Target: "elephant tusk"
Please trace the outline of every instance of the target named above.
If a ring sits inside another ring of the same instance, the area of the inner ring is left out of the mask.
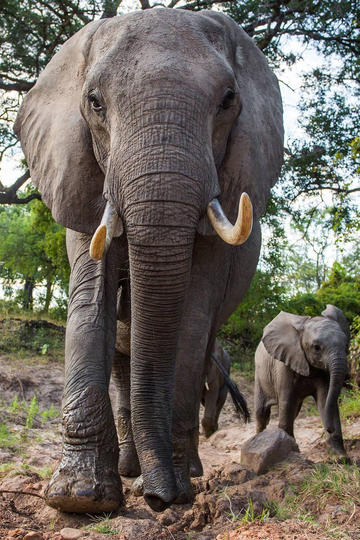
[[[207,206],[207,215],[214,229],[223,240],[229,244],[234,245],[240,245],[246,242],[252,231],[253,219],[253,212],[251,200],[245,191],[240,197],[238,215],[235,225],[233,225],[229,222],[223,211],[218,199],[214,198]]]
[[[101,222],[94,234],[89,249],[90,257],[97,261],[101,260],[109,247],[113,237],[121,235],[122,229],[120,231],[121,221],[117,213],[110,203],[107,202]]]

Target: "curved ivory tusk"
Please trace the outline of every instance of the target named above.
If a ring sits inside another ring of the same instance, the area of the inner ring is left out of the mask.
[[[253,213],[251,200],[245,191],[240,197],[238,215],[236,222],[234,225],[230,223],[224,213],[219,201],[215,198],[207,205],[207,215],[214,229],[224,241],[232,245],[241,245],[247,240],[251,233],[253,222]]]
[[[117,213],[110,203],[107,202],[101,222],[94,234],[89,249],[90,256],[95,260],[101,260],[109,247],[113,237],[119,235],[118,229],[121,221]]]

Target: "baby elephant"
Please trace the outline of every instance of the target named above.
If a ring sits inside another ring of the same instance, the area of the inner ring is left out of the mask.
[[[239,390],[236,383],[229,377],[231,360],[229,355],[222,347],[219,341],[216,339],[207,373],[202,395],[202,403],[205,409],[203,418],[201,423],[206,437],[210,437],[218,428],[218,422],[219,416],[229,391],[235,408],[238,414],[247,422],[250,420],[250,415],[245,398]]]
[[[208,439],[218,428],[218,422],[219,416],[226,399],[228,392],[228,388],[223,375],[213,357],[221,364],[227,375],[229,376],[231,360],[229,355],[222,347],[219,341],[216,340],[206,377],[205,385],[203,389],[202,398],[202,403],[205,408],[204,415],[201,422],[205,435]]]
[[[322,423],[328,434],[328,445],[337,454],[346,456],[344,447],[337,401],[347,373],[347,363],[346,359],[350,336],[348,323],[342,311],[333,305],[327,305],[321,316],[311,317],[281,312],[265,327],[261,341],[255,353],[255,408],[257,431],[258,433],[265,429],[269,421],[271,405],[277,404],[279,409],[279,426],[292,436],[294,421],[300,410],[305,397],[314,396],[321,417]]]

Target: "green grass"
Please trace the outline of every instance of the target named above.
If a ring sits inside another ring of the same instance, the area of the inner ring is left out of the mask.
[[[91,519],[97,524],[86,527],[87,530],[94,531],[101,534],[118,535],[118,531],[113,525],[110,518],[110,514],[105,513],[101,516],[91,516]]]
[[[231,522],[241,523],[245,524],[249,523],[265,521],[270,517],[271,513],[271,509],[266,507],[262,509],[261,513],[257,514],[254,508],[253,502],[251,498],[249,498],[247,507],[243,509],[237,513],[233,510],[232,502],[231,498],[227,492],[226,487],[221,495],[221,498],[226,500],[229,505],[228,517]]]
[[[351,388],[341,395],[340,402],[340,415],[342,420],[354,419],[360,417],[360,388],[354,384]]]
[[[11,477],[19,475],[26,475],[30,473],[35,473],[39,475],[41,479],[49,479],[54,471],[48,466],[38,467],[30,465],[25,462],[23,462],[20,464],[9,462],[10,463],[0,464],[0,478],[7,477]]]
[[[318,516],[322,514],[327,506],[338,506],[341,512],[346,518],[345,522],[350,522],[354,514],[354,509],[360,506],[360,470],[356,465],[332,464],[316,464],[311,473],[307,474],[299,486],[292,486],[290,491],[281,503],[273,503],[275,517],[281,520],[291,519],[297,519],[316,524]],[[329,537],[352,538],[352,533],[347,534],[329,514],[326,526]]]
[[[263,508],[261,513],[257,514],[255,513],[253,503],[251,497],[248,502],[248,505],[246,509],[244,514],[240,520],[244,524],[256,522],[260,522],[268,520],[270,516],[270,508]]]
[[[14,432],[5,424],[0,424],[0,448],[10,448],[14,447],[18,445],[20,441],[18,433]]]

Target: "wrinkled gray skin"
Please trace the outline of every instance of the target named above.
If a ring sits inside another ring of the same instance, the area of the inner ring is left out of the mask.
[[[119,441],[119,448],[121,457],[119,469],[120,474],[131,477],[141,475],[141,470],[132,434],[130,412],[126,406],[125,393],[121,391],[121,381],[126,375],[125,370],[130,371],[130,346],[125,324],[118,322],[116,348],[112,374],[114,382],[119,389],[117,407],[117,422]],[[201,423],[206,437],[210,437],[218,428],[218,419],[228,393],[228,389],[223,376],[211,356],[205,376],[205,383],[202,391],[201,402],[204,407],[204,413]],[[202,465],[197,452],[199,440],[198,430],[193,436],[189,459],[190,477],[200,477],[203,473]],[[223,366],[229,375],[231,359],[229,355],[222,347],[220,343],[216,338],[212,353]]]
[[[262,339],[255,353],[255,408],[257,432],[264,430],[269,422],[271,406],[277,403],[279,410],[279,427],[285,430],[289,435],[294,436],[293,429],[294,421],[300,411],[304,399],[308,396],[313,396],[317,405],[323,425],[328,434],[328,444],[331,450],[340,455],[346,456],[343,442],[337,401],[347,373],[347,362],[346,358],[350,336],[348,323],[342,311],[331,304],[327,306],[320,316],[313,318],[282,312],[265,327]]]
[[[228,389],[222,374],[214,361],[211,361],[206,375],[206,383],[204,386],[202,394],[202,403],[204,406],[204,414],[201,422],[206,438],[210,437],[218,428],[218,422],[219,416],[225,402],[228,393]],[[230,374],[231,359],[229,355],[222,347],[219,341],[216,339],[213,354],[225,369],[228,374]]]
[[[190,461],[198,428],[199,405],[206,367],[218,328],[242,299],[254,274],[260,250],[260,229],[258,220],[281,167],[283,147],[282,108],[277,81],[257,47],[231,19],[221,13],[160,9],[135,12],[124,16],[94,21],[75,34],[56,54],[24,100],[14,127],[20,138],[34,182],[56,220],[68,228],[67,246],[71,269],[66,345],[65,386],[63,400],[63,451],[61,461],[44,495],[48,504],[67,512],[101,512],[113,510],[123,501],[119,471],[126,469],[127,443],[130,423],[144,481],[144,496],[150,507],[161,512],[174,501],[190,501],[193,495],[189,477]],[[206,216],[206,206],[217,195],[230,221],[235,222],[239,198],[244,190],[250,195],[254,210],[254,227],[248,241],[240,247],[229,246],[216,236]],[[89,258],[89,245],[108,199],[119,214],[124,230],[113,240],[105,257],[98,263]],[[116,353],[114,373],[119,391],[120,457],[107,388],[114,358],[117,313],[131,343],[131,360],[124,352]],[[116,299],[121,286],[120,310]]]

